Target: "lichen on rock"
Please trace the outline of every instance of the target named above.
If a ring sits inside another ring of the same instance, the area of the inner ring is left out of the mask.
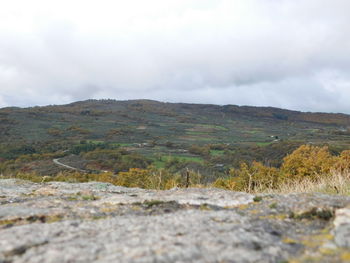
[[[0,180],[0,262],[193,262],[286,262],[295,260],[301,262],[331,262],[345,262],[348,257],[350,225],[350,198],[342,196],[330,196],[318,194],[260,195],[259,202],[254,201],[254,195],[211,188],[172,189],[167,191],[147,190],[135,188],[128,188],[94,182],[77,184],[58,182],[43,183],[39,184],[11,179]]]

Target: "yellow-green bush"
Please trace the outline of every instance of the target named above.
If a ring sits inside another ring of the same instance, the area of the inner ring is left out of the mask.
[[[155,185],[150,181],[152,181],[148,171],[144,169],[133,168],[126,172],[120,172],[117,177],[116,182],[117,185],[128,187],[132,187],[149,188]]]
[[[218,178],[212,185],[213,187],[225,189],[230,190],[236,190],[236,183],[234,179],[235,178],[229,177],[227,178]]]
[[[222,188],[230,190],[243,191],[250,192],[257,191],[261,191],[265,189],[271,188],[275,188],[282,179],[283,178],[280,174],[278,169],[276,168],[264,166],[261,162],[253,162],[250,166],[246,163],[241,163],[240,168],[235,170],[230,170],[230,176],[226,178],[220,178],[216,180],[213,184],[214,187]]]
[[[287,178],[295,180],[301,180],[306,177],[312,179],[316,179],[320,176],[325,176],[329,175],[331,170],[334,166],[337,160],[338,159],[331,155],[327,147],[321,147],[309,145],[302,145],[292,153],[284,158],[283,163],[281,170],[282,172]]]
[[[335,171],[342,173],[349,173],[350,171],[350,150],[346,150],[342,152],[338,158],[336,158],[336,160],[333,168],[334,168]]]
[[[147,169],[139,169],[135,168],[131,169],[127,172],[121,172],[117,175],[116,179],[115,184],[122,186],[129,187],[138,187],[148,189],[169,189],[175,187],[183,187],[185,184],[185,178],[178,174],[170,174],[167,170],[163,169],[156,169],[151,167]],[[189,181],[190,185],[196,185],[200,184],[200,175],[190,171],[189,177]]]

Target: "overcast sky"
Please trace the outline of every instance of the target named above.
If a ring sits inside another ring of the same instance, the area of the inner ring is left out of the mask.
[[[350,0],[120,0],[11,0],[0,2],[0,107],[60,104],[91,98],[133,99],[144,98],[164,101],[267,106],[272,106],[307,111],[350,112]]]

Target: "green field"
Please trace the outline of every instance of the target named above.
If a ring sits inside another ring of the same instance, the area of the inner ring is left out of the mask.
[[[163,167],[173,158],[178,158],[182,162],[205,166],[211,172],[213,167],[229,166],[237,166],[241,160],[251,161],[258,160],[274,165],[279,165],[284,156],[301,144],[329,145],[335,153],[343,149],[349,149],[350,143],[350,116],[344,114],[306,113],[266,107],[242,107],[231,105],[220,106],[216,105],[172,103],[164,103],[146,100],[125,101],[105,100],[89,100],[65,105],[25,108],[0,108],[0,164],[6,161],[14,161],[18,158],[27,159],[28,155],[35,154],[48,161],[51,155],[68,155],[72,153],[79,155],[85,165],[101,170],[124,169],[132,165],[144,166],[151,163],[157,167]],[[100,151],[98,159],[93,153],[95,160],[84,160],[86,153]],[[31,167],[21,167],[18,160],[13,169],[31,169]],[[190,152],[194,145],[200,148]],[[129,165],[122,166],[121,160]]]

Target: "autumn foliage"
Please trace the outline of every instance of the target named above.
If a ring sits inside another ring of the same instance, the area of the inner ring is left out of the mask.
[[[239,168],[232,168],[228,171],[226,176],[217,178],[214,182],[206,183],[207,186],[221,188],[229,190],[251,192],[262,192],[277,189],[281,189],[281,185],[301,185],[306,182],[310,185],[331,180],[335,174],[346,175],[350,175],[350,150],[346,150],[342,152],[337,156],[332,155],[326,146],[303,145],[285,157],[280,168],[267,166],[260,162],[253,161],[252,163],[242,162]],[[54,176],[41,176],[34,173],[22,171],[14,176],[17,178],[39,182],[56,181],[80,182],[97,181],[110,183],[126,187],[138,187],[146,189],[157,189],[162,190],[177,187],[193,187],[204,186],[200,173],[195,171],[187,170],[187,173],[174,173],[166,168],[159,169],[153,166],[149,166],[146,168],[132,168],[115,174],[111,172],[99,173],[61,172]],[[339,191],[338,187],[333,187],[335,191]],[[3,168],[0,164],[0,173]]]
[[[291,154],[285,157],[284,160],[281,171],[285,176],[291,179],[295,179],[300,180],[306,177],[313,179],[314,177],[315,179],[321,175],[326,176],[330,174],[331,169],[335,168],[335,164],[339,158],[332,156],[329,151],[327,147],[320,147],[309,145],[302,145]]]
[[[230,176],[223,178],[218,178],[213,184],[213,186],[226,189],[233,190],[251,192],[256,192],[263,191],[267,189],[276,189],[282,184],[290,182],[301,183],[305,180],[316,183],[326,177],[332,176],[332,174],[337,173],[345,174],[350,172],[350,150],[343,151],[339,156],[333,156],[330,152],[327,146],[322,147],[310,145],[303,145],[285,157],[281,168],[268,167],[259,162],[253,162],[250,164],[242,163],[239,169],[230,171]]]

